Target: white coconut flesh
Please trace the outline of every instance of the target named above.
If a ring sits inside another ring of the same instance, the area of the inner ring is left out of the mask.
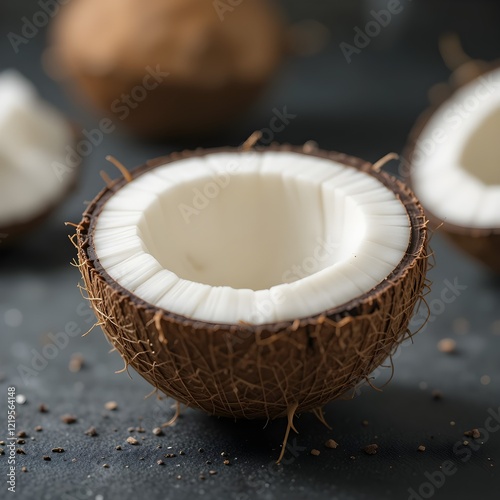
[[[65,118],[49,105],[40,99],[33,85],[16,71],[6,70],[0,74],[0,227],[6,227],[29,222],[46,211],[60,199],[72,180],[74,174],[70,172],[63,176],[57,176],[54,167],[55,163],[65,164],[66,147],[73,143],[72,131]]]
[[[411,172],[413,188],[417,196],[425,207],[435,216],[445,221],[462,227],[483,228],[500,228],[500,70],[496,70],[475,80],[458,91],[435,112],[424,128],[419,137],[411,160],[412,168]]]
[[[406,209],[393,192],[371,175],[331,160],[290,152],[251,152],[213,153],[181,160],[152,169],[127,184],[105,202],[95,225],[94,240],[96,255],[107,274],[124,288],[150,304],[191,319],[214,323],[236,323],[265,324],[311,316],[343,304],[369,291],[384,280],[397,266],[405,255],[410,239],[410,223]]]

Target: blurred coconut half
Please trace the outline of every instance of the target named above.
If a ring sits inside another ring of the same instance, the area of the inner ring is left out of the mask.
[[[0,234],[6,239],[27,231],[47,216],[64,198],[74,184],[76,171],[65,165],[66,148],[74,143],[73,129],[67,120],[55,109],[40,98],[33,84],[15,70],[6,70],[0,74]]]
[[[215,2],[209,0],[75,0],[62,8],[52,27],[52,42],[44,58],[49,74],[64,82],[103,113],[109,115],[138,135],[146,137],[180,137],[210,134],[229,124],[253,103],[275,72],[286,49],[286,37],[281,15],[271,4],[264,0],[245,1],[233,6],[234,2]]]
[[[456,87],[449,95],[440,105],[426,112],[415,126],[407,155],[412,187],[426,210],[429,218],[435,227],[440,226],[442,231],[455,243],[495,271],[500,272],[500,69],[489,66],[489,70],[485,71],[485,63],[481,61],[475,62],[463,57],[462,63],[457,68],[451,78],[451,84]]]

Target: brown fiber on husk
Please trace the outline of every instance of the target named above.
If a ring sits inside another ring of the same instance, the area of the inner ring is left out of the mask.
[[[330,159],[367,172],[395,192],[405,206],[411,222],[411,240],[405,257],[389,276],[372,290],[341,306],[310,317],[259,326],[243,324],[214,324],[189,319],[146,303],[122,287],[105,272],[95,254],[93,232],[104,203],[125,184],[124,180],[117,181],[111,188],[106,188],[89,204],[75,234],[79,266],[92,307],[109,341],[121,354],[123,359],[159,390],[188,406],[198,408],[215,415],[243,418],[273,418],[289,416],[291,407],[296,413],[311,411],[340,396],[363,380],[391,354],[403,340],[411,336],[407,326],[426,285],[427,255],[427,222],[421,207],[408,187],[388,174],[371,170],[371,164],[342,154],[307,148],[308,154],[302,148],[289,146],[271,146],[271,150],[290,151]],[[130,173],[135,178],[157,166],[183,158],[221,151],[239,151],[229,148],[221,150],[202,150],[178,153],[152,161]],[[256,153],[267,149],[257,148]]]
[[[495,272],[500,273],[500,227],[480,228],[469,226],[462,226],[445,221],[433,213],[427,205],[424,208],[432,229],[438,228],[450,241],[474,258],[480,261]],[[412,160],[420,135],[435,113],[443,103],[439,102],[430,106],[417,120],[410,134],[403,158],[404,166],[404,176],[409,185],[412,186]],[[479,76],[483,75],[500,67],[500,61],[487,64],[479,60],[478,71],[482,71]],[[466,79],[459,85],[454,84],[457,78],[451,78],[449,98],[464,85],[470,83],[474,78]],[[468,61],[469,65],[476,61]]]

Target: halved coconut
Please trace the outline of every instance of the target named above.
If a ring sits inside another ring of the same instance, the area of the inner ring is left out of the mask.
[[[500,273],[500,68],[486,73],[463,86],[437,108],[427,112],[415,127],[407,155],[411,184],[434,226],[442,226],[442,231],[468,253],[479,259],[491,268]]]
[[[427,226],[422,209],[407,186],[366,162],[337,153],[283,146],[249,151],[230,149],[185,152],[152,161],[132,173],[130,181],[121,180],[103,190],[89,205],[76,231],[79,265],[93,308],[108,338],[127,362],[159,390],[183,403],[216,415],[249,418],[276,418],[297,411],[315,410],[354,387],[380,365],[408,334],[407,326],[425,283]]]
[[[27,230],[47,216],[62,200],[74,183],[75,179],[75,171],[68,169],[65,175],[57,175],[57,165],[65,164],[66,148],[74,143],[74,136],[72,128],[64,117],[47,103],[41,100],[32,84],[17,72],[12,69],[0,73],[0,234],[9,239]]]

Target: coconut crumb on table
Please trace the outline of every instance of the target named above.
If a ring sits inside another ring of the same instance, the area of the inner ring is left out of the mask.
[[[467,437],[471,437],[474,439],[479,439],[481,436],[480,432],[478,428],[473,428],[472,430],[464,431],[463,435]]]
[[[69,414],[65,414],[60,417],[60,418],[62,422],[69,425],[77,422],[77,417],[74,415]]]
[[[444,338],[439,341],[437,346],[439,351],[444,353],[449,354],[456,352],[457,344],[456,346],[456,341],[450,338]]]
[[[369,455],[373,455],[377,454],[379,447],[377,444],[370,444],[363,448],[363,450],[364,452]]]
[[[337,442],[336,441],[332,439],[328,439],[325,443],[326,448],[335,449],[339,446]]]

